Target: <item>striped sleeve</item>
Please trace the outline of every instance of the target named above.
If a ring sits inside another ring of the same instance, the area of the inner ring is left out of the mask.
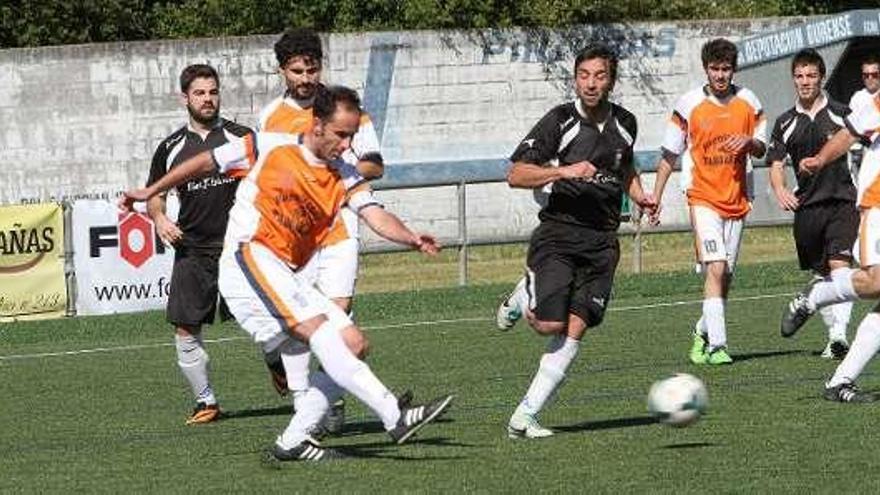
[[[855,109],[845,120],[848,128],[852,134],[869,143],[875,142],[880,131],[880,105],[875,98],[871,104],[864,104]]]
[[[662,149],[676,155],[681,155],[687,150],[687,144],[689,109],[687,103],[687,95],[684,95],[676,102],[671,115],[666,125],[662,145]]]

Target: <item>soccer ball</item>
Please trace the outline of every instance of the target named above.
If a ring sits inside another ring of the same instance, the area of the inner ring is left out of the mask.
[[[708,394],[705,386],[700,379],[690,374],[679,373],[669,377],[655,382],[650,389],[648,396],[648,408],[651,414],[657,418],[662,423],[677,427],[684,427],[696,422],[705,411],[708,405]]]

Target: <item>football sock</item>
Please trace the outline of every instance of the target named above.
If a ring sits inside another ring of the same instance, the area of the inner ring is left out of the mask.
[[[210,405],[216,404],[216,400],[208,378],[208,369],[209,357],[203,346],[201,339],[193,335],[183,335],[175,334],[175,343],[179,368],[188,382],[197,401]]]
[[[830,306],[825,306],[819,309],[818,311],[822,318],[823,322],[826,326],[828,330],[830,340],[831,334],[835,324],[836,318],[834,309],[839,305],[832,305]]]
[[[708,332],[709,350],[710,352],[716,349],[726,346],[726,333],[724,304],[724,300],[719,297],[710,297],[703,300],[703,313],[702,317],[705,323]]]
[[[810,291],[807,304],[810,309],[815,310],[822,307],[838,303],[857,300],[858,296],[855,292],[852,282],[852,275],[857,270],[850,268],[839,268],[831,272],[830,279],[828,278],[815,284]]]
[[[859,326],[849,351],[846,356],[837,368],[831,379],[826,383],[826,387],[833,387],[846,382],[852,382],[857,379],[867,364],[880,348],[880,314],[872,312],[865,317]]]
[[[539,367],[524,397],[518,406],[516,411],[534,415],[539,413],[565,378],[566,370],[577,355],[581,342],[561,334],[556,334],[549,342],[547,348],[540,361]]]
[[[280,358],[283,364],[288,384],[288,389],[294,393],[294,401],[298,393],[305,392],[309,387],[309,366],[311,353],[306,345],[299,341],[292,339],[287,339],[279,348]]]
[[[400,415],[396,397],[385,387],[373,373],[367,364],[357,358],[347,347],[339,331],[326,322],[315,331],[310,340],[310,345],[313,352],[330,378],[361,401],[376,413],[382,421],[387,431],[393,429],[396,425]]]
[[[834,314],[834,322],[833,326],[829,328],[829,340],[834,341],[846,341],[846,331],[849,324],[854,303],[852,301],[848,301],[831,306]]]
[[[513,291],[509,300],[524,313],[528,306],[528,294],[526,289],[527,279],[524,275],[517,283]]]
[[[303,442],[318,425],[329,409],[330,405],[342,396],[343,391],[324,371],[316,371],[310,376],[311,387],[296,399],[295,413],[286,429],[276,440],[277,445],[285,449],[290,449]]]
[[[707,334],[708,330],[706,325],[704,316],[702,314],[695,325],[694,329],[695,333],[705,336]]]

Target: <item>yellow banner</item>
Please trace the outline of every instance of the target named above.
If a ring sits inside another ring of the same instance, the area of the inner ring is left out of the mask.
[[[67,295],[64,271],[63,210],[60,204],[38,204],[5,206],[0,207],[0,321],[63,316],[67,306]]]

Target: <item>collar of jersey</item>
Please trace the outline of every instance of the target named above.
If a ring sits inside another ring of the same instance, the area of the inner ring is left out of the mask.
[[[585,121],[598,127],[601,129],[608,121],[611,117],[613,107],[609,101],[609,111],[606,118],[603,122],[594,122],[591,118],[586,112],[580,99],[581,98],[576,98],[574,103],[577,112]]]
[[[221,128],[223,125],[223,119],[218,116],[215,121],[212,125],[209,133],[214,130]],[[200,135],[198,131],[192,127],[191,123],[188,119],[186,127],[188,131],[196,134]]]
[[[828,106],[828,102],[829,100],[826,92],[822,90],[818,98],[821,98],[818,108],[811,112],[801,106],[799,99],[796,98],[794,107],[796,112],[809,116],[813,118],[823,109]]]
[[[705,84],[702,86],[702,90],[707,100],[717,105],[722,106],[727,106],[734,97],[736,97],[740,89],[737,85],[731,83],[729,92],[727,96],[726,95],[727,101],[726,102],[719,99],[710,89],[709,84]]]

